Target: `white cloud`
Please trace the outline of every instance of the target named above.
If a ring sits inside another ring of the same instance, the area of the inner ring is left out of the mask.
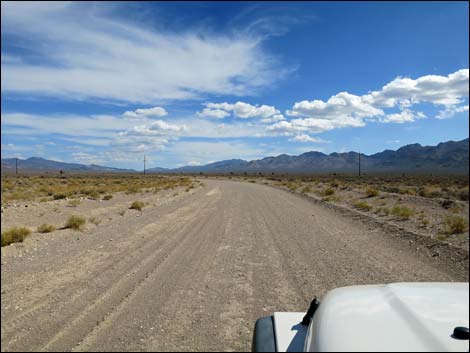
[[[397,78],[383,87],[380,91],[369,92],[365,95],[359,96],[344,92],[339,93],[329,98],[326,102],[321,100],[301,101],[294,104],[292,110],[287,110],[286,114],[297,118],[290,121],[281,121],[270,126],[269,130],[284,134],[290,134],[300,131],[312,133],[316,133],[344,127],[358,127],[365,126],[366,121],[374,121],[386,123],[401,123],[410,122],[427,117],[421,112],[414,112],[409,108],[414,105],[422,103],[429,103],[447,108],[436,117],[441,118],[449,117],[459,112],[468,111],[468,106],[456,106],[469,98],[469,69],[461,69],[447,76],[427,75],[414,80],[410,78]],[[390,109],[398,107],[399,112],[386,113],[383,109]]]
[[[183,126],[168,123],[162,120],[158,120],[147,124],[139,125],[135,126],[130,130],[123,132],[119,134],[120,136],[127,135],[134,135],[149,136],[154,135],[158,136],[167,135],[171,135],[182,131],[186,128]]]
[[[273,123],[285,120],[285,117],[281,114],[276,114],[269,118],[266,118],[259,120],[263,123]]]
[[[33,55],[20,62],[13,53],[6,52],[1,69],[2,92],[13,92],[32,95],[60,97],[72,100],[92,99],[142,103],[148,104],[168,100],[199,98],[211,94],[249,95],[283,77],[289,71],[279,68],[275,58],[262,49],[262,38],[240,34],[219,35],[212,33],[205,33],[201,30],[176,33],[154,31],[145,26],[114,18],[104,13],[105,5],[96,4],[92,7],[79,3],[62,3],[58,6],[31,3],[25,4],[18,2],[2,2],[2,34],[13,34]]]
[[[285,119],[279,110],[272,106],[266,105],[252,105],[248,103],[238,101],[238,102],[232,104],[224,102],[222,103],[206,103],[206,108],[204,108],[202,112],[197,113],[198,116],[202,116],[220,118],[224,118],[230,115],[229,112],[232,112],[234,117],[243,119],[254,118],[259,118],[264,123],[271,123]]]
[[[268,131],[272,131],[289,136],[297,132],[301,132],[318,133],[344,127],[362,127],[366,125],[362,119],[347,116],[345,117],[339,117],[335,119],[318,119],[312,118],[300,119],[294,119],[290,121],[282,121],[272,125],[267,128]]]
[[[387,115],[382,119],[379,121],[386,123],[401,123],[412,122],[416,120],[416,119],[425,118],[425,115],[421,112],[415,113],[410,110],[406,109],[398,113],[393,114],[389,114]]]
[[[228,116],[230,116],[230,113],[224,110],[220,109],[216,109],[204,108],[201,112],[197,112],[197,115],[201,117],[206,117],[213,118],[222,119]]]
[[[322,139],[312,137],[306,134],[298,134],[293,139],[289,139],[292,141],[301,142],[308,142],[321,143],[325,143],[329,142]]]
[[[468,98],[469,94],[469,69],[462,69],[445,76],[431,75],[423,76],[414,80],[410,78],[403,78],[399,77],[386,85],[379,91],[371,92],[362,98],[371,105],[390,108],[400,104],[410,105],[425,102],[443,106],[455,105],[461,103],[463,98]]]
[[[308,101],[302,101],[294,104],[293,109],[287,111],[287,115],[291,116],[321,119],[334,120],[341,116],[345,116],[361,118],[368,117],[379,116],[384,115],[384,112],[380,109],[374,107],[363,100],[362,97],[347,93],[348,92],[341,92],[334,96],[333,96],[326,102],[320,100]]]
[[[444,110],[440,111],[438,115],[435,117],[438,119],[445,119],[453,117],[454,115],[459,113],[468,112],[469,110],[469,105],[465,105],[463,106],[450,106],[448,107]]]
[[[141,108],[134,111],[126,111],[123,115],[124,118],[133,119],[149,118],[154,117],[162,117],[167,115],[168,114],[166,110],[164,108],[160,107],[152,107],[154,108],[149,108],[143,109]]]

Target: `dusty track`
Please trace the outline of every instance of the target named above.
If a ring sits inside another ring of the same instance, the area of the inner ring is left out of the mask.
[[[468,272],[444,266],[439,259],[423,256],[407,241],[395,238],[353,219],[337,214],[332,210],[281,190],[261,185],[226,181],[205,180],[206,187],[166,205],[147,209],[139,218],[117,220],[96,228],[91,234],[74,233],[65,237],[55,233],[47,243],[47,255],[42,255],[41,242],[37,242],[35,256],[2,255],[1,310],[1,351],[25,350],[106,351],[133,350],[249,350],[253,325],[256,318],[277,311],[289,310],[304,311],[314,295],[322,295],[331,288],[348,285],[403,281],[449,281],[468,280]]]

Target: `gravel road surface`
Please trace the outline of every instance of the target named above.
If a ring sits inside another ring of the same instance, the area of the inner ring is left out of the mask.
[[[405,281],[468,281],[468,273],[443,265],[439,259],[422,255],[410,242],[386,234],[381,230],[282,190],[263,185],[219,180],[204,180],[205,187],[161,206],[149,207],[136,217],[121,217],[88,231],[56,231],[48,239],[2,249],[1,284],[1,351],[178,351],[185,350],[210,351],[219,350],[230,351],[249,350],[255,319],[278,311],[304,311],[315,294],[321,296],[331,289],[340,286]]]

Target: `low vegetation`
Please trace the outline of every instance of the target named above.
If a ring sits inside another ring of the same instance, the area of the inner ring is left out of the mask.
[[[407,220],[414,214],[414,210],[406,206],[402,205],[396,205],[390,210],[390,214],[401,220]]]
[[[144,206],[144,203],[141,201],[134,201],[129,208],[130,209],[134,209],[139,211],[143,211],[142,210]]]
[[[48,233],[52,232],[56,230],[56,227],[54,225],[46,224],[44,223],[37,228],[37,232],[42,233]]]
[[[445,232],[448,234],[457,234],[465,232],[468,228],[468,222],[462,217],[458,215],[450,215],[445,218],[444,222],[445,226]]]
[[[67,220],[63,228],[77,230],[81,230],[85,224],[86,223],[86,219],[84,217],[75,215],[71,215]]]
[[[172,176],[152,175],[124,174],[70,175],[61,176],[58,174],[49,176],[37,175],[7,176],[2,176],[1,181],[1,200],[2,204],[13,201],[28,201],[32,200],[44,202],[52,200],[59,200],[69,198],[73,199],[82,197],[94,200],[110,200],[113,193],[121,192],[129,194],[133,194],[151,191],[155,192],[172,189],[179,187],[187,188],[193,186],[193,182],[188,176]]]
[[[367,202],[363,201],[357,201],[353,203],[353,206],[358,209],[368,211],[372,209],[372,205],[371,207]]]
[[[31,230],[29,228],[23,227],[13,227],[4,232],[1,233],[1,245],[2,247],[13,243],[19,242],[23,242],[26,237],[31,234]]]
[[[368,198],[375,197],[379,195],[379,192],[373,187],[368,187],[366,190],[366,195]]]

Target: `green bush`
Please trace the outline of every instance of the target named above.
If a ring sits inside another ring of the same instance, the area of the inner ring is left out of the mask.
[[[1,234],[1,245],[2,247],[16,242],[22,242],[31,232],[31,230],[25,227],[14,227],[2,233]]]
[[[64,227],[64,228],[68,228],[76,230],[80,230],[85,224],[86,223],[86,219],[84,217],[80,216],[73,215],[69,217]]]

